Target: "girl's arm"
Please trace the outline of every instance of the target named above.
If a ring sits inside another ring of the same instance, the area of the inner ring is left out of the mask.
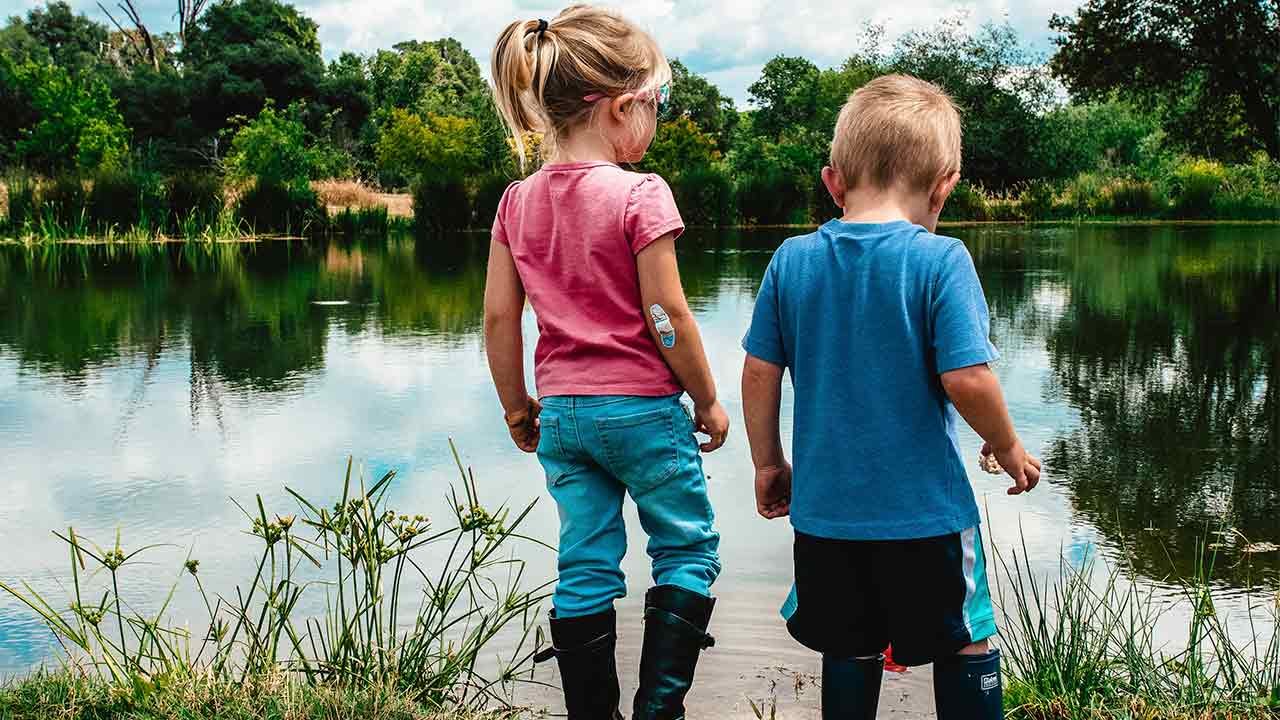
[[[710,452],[722,446],[728,433],[729,422],[727,414],[718,402],[715,382],[708,364],[698,326],[689,308],[681,283],[675,251],[675,236],[671,232],[643,248],[636,257],[643,309],[653,339],[681,384],[694,402],[696,431],[711,435],[710,441],[701,445],[703,452]],[[650,310],[655,305],[659,306],[670,324],[671,333],[660,332]],[[663,335],[674,335],[674,342],[663,342]]]
[[[527,394],[523,363],[522,317],[525,300],[525,293],[508,246],[492,240],[490,249],[484,299],[484,331],[489,368],[513,439],[519,448],[527,452],[536,452],[539,437],[538,402]]]

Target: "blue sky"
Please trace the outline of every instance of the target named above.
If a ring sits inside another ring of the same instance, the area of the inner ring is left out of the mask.
[[[1051,34],[1046,23],[1053,13],[1070,13],[1081,0],[979,0],[959,3],[942,0],[844,0],[616,0],[609,3],[653,32],[669,56],[682,58],[690,68],[710,78],[741,105],[746,103],[747,88],[770,57],[780,54],[804,55],[823,67],[837,64],[848,55],[865,22],[883,24],[890,40],[907,30],[929,27],[943,16],[960,14],[973,26],[989,21],[1010,22],[1034,50],[1049,52]],[[295,0],[295,4],[318,23],[325,55],[330,58],[345,50],[364,53],[408,39],[430,40],[449,35],[459,39],[485,67],[491,46],[502,26],[514,19],[552,17],[564,4],[509,0]],[[153,31],[177,27],[172,18],[177,0],[135,0]],[[0,0],[4,16],[21,13],[40,3],[36,0]],[[71,0],[72,7],[104,22],[106,18],[93,0]],[[104,0],[104,5],[113,9],[116,0]]]

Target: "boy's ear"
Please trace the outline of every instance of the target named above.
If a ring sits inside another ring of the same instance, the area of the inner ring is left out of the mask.
[[[845,182],[841,174],[836,170],[830,166],[824,166],[821,173],[821,177],[824,185],[828,191],[836,206],[844,209],[844,200],[847,189]]]
[[[960,179],[960,173],[957,171],[949,175],[941,177],[935,184],[931,192],[929,200],[930,201],[929,210],[930,214],[936,214],[940,212],[948,197],[954,190]]]
[[[627,118],[626,114],[631,108],[635,97],[635,93],[625,93],[612,99],[609,106],[611,115],[614,120],[619,123],[625,122]]]

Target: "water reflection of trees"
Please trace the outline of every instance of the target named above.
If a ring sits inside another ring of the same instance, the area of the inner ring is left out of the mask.
[[[217,407],[223,386],[232,391],[278,392],[297,388],[323,366],[328,338],[335,329],[353,335],[367,332],[424,335],[443,343],[471,336],[482,323],[484,245],[466,236],[417,241],[408,238],[372,243],[283,242],[242,245],[53,246],[38,248],[7,247],[0,250],[0,346],[14,353],[24,371],[59,378],[66,386],[80,385],[94,369],[136,361],[152,367],[161,353],[186,352],[190,358],[193,418],[204,405]],[[343,306],[317,305],[316,301],[348,301]]]
[[[1070,294],[1066,309],[1045,336],[1054,382],[1065,401],[1080,413],[1080,426],[1054,440],[1049,456],[1055,477],[1069,484],[1074,506],[1113,541],[1131,548],[1133,561],[1144,574],[1166,575],[1171,557],[1178,572],[1191,572],[1198,542],[1214,529],[1235,529],[1251,541],[1280,541],[1280,304],[1280,258],[1271,229],[1200,228],[1105,232],[1083,229],[1067,245],[1060,264]],[[1208,541],[1225,544],[1217,572],[1239,583],[1249,575],[1274,575],[1280,566],[1275,554],[1244,555],[1242,538],[1210,536]]]

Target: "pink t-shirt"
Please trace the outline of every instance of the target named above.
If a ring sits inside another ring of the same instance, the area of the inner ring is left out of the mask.
[[[540,335],[535,353],[535,378],[538,396],[571,395],[616,395],[657,396],[679,393],[681,388],[650,335],[642,303],[635,256],[649,244],[668,233],[680,234],[685,229],[669,187],[658,175],[633,173],[607,162],[578,162],[546,165],[525,180],[512,184],[501,199],[493,227],[493,239],[510,247],[522,284],[537,317]]]

